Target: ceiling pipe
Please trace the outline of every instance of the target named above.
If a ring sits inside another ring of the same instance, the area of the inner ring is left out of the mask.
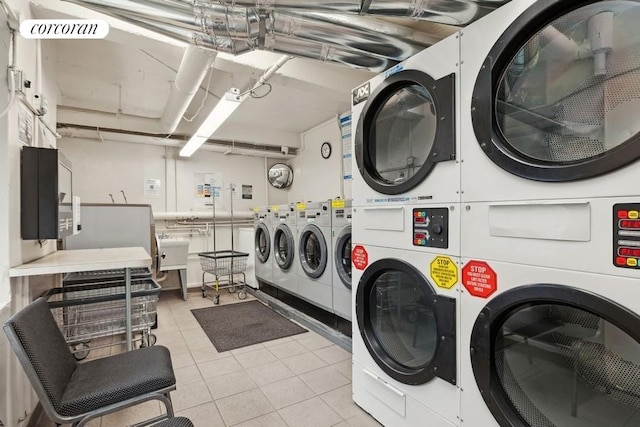
[[[289,12],[258,13],[256,9],[249,9],[238,7],[225,7],[211,1],[196,1],[192,4],[186,1],[159,2],[152,0],[66,0],[85,7],[202,47],[237,54],[250,49],[262,49],[335,63],[375,72],[380,72],[392,65],[409,57],[441,39],[410,30],[400,25],[379,21],[374,23],[356,16],[345,16],[337,17],[330,14],[314,13],[305,14]],[[190,16],[188,12],[188,6],[193,8]]]
[[[185,139],[155,137],[150,135],[144,135],[122,132],[117,132],[94,129],[87,127],[81,128],[70,126],[58,127],[58,131],[62,137],[71,138],[76,138],[102,141],[109,141],[141,144],[155,146],[160,146],[180,148],[185,144]],[[291,159],[295,157],[296,148],[289,148],[289,153],[285,155],[281,153],[280,147],[266,148],[248,148],[238,147],[241,144],[217,143],[211,140],[198,149],[201,150],[221,153],[223,154],[232,148],[232,152],[227,154],[241,155],[279,159]],[[254,145],[252,144],[244,143],[241,145]]]

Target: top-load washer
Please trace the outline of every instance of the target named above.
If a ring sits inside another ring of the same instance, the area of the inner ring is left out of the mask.
[[[275,219],[273,237],[274,265],[273,284],[277,287],[286,291],[291,294],[298,295],[298,284],[296,264],[296,246],[297,232],[296,225],[297,221],[295,208],[295,204],[284,204],[273,207]]]
[[[274,219],[271,207],[261,207],[254,210],[254,223],[255,235],[254,239],[255,255],[255,275],[257,280],[270,283],[273,281],[273,263],[272,242],[274,227]]]
[[[332,222],[331,243],[333,262],[333,312],[337,315],[348,320],[352,320],[352,284],[351,280],[352,274],[351,251],[351,223],[352,219],[351,200],[335,200],[331,202],[332,206]]]
[[[369,234],[382,239],[387,247],[412,250],[444,245],[446,240],[455,240],[456,236],[448,236],[446,211],[455,203],[459,203],[460,165],[457,159],[458,145],[456,93],[459,82],[459,36],[454,34],[377,76],[353,91],[352,119],[354,123],[353,142],[354,159],[353,164],[352,205],[357,211],[367,233],[358,237],[358,243],[367,244]],[[413,226],[417,208],[437,209],[432,216],[435,222],[426,222],[415,230]],[[409,233],[414,238],[406,238]]]
[[[298,295],[307,301],[330,312],[333,312],[333,289],[332,285],[333,271],[333,259],[331,251],[331,224],[332,220],[331,201],[325,202],[297,203],[298,250]]]

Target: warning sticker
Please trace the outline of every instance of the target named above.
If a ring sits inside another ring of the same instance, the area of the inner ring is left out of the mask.
[[[332,200],[332,208],[338,209],[339,208],[344,208],[345,206],[345,201],[343,200]]]
[[[353,248],[352,253],[352,262],[355,268],[359,270],[363,270],[367,267],[368,263],[368,254],[365,248],[360,245],[358,245]]]
[[[296,204],[296,210],[300,211],[302,210],[306,210],[306,203],[299,202],[297,203]]]
[[[482,298],[486,298],[497,291],[497,274],[485,261],[471,260],[462,268],[462,281],[464,286],[471,295]]]
[[[458,279],[458,269],[454,261],[450,258],[446,256],[438,256],[430,263],[430,276],[438,287],[449,289],[457,283]]]

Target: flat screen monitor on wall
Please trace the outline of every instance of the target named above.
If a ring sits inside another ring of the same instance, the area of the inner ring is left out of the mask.
[[[21,223],[22,239],[27,240],[61,239],[73,233],[72,184],[72,168],[71,163],[58,149],[53,149],[30,147],[23,147],[21,157]]]

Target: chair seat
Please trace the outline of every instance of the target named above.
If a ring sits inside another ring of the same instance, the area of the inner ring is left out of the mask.
[[[158,424],[156,424],[152,427],[194,427],[194,425],[188,418],[184,417],[175,417],[166,420]]]
[[[176,382],[172,366],[169,350],[162,346],[153,346],[79,364],[65,390],[60,403],[60,407],[56,408],[60,414],[67,416],[75,416],[97,410],[106,406],[170,387],[175,386]]]

